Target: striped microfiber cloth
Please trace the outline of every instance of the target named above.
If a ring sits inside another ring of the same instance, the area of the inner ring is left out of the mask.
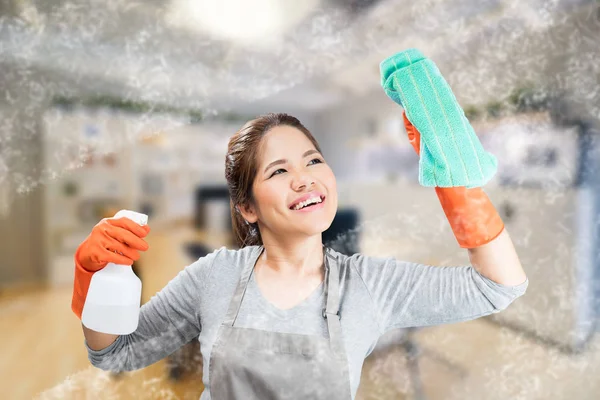
[[[408,49],[392,56],[381,62],[380,67],[383,88],[388,97],[403,107],[407,118],[421,133],[419,171],[419,183],[424,186],[433,187],[451,187],[464,186],[468,188],[484,186],[497,172],[497,159],[491,154],[485,151],[448,84],[443,77],[435,64],[416,49]]]

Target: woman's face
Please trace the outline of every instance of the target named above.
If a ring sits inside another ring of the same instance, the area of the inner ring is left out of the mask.
[[[250,223],[258,222],[263,240],[272,235],[280,235],[305,237],[320,234],[331,225],[337,209],[337,193],[336,180],[333,172],[311,142],[302,131],[290,126],[278,126],[273,128],[263,137],[258,157],[257,174],[253,182],[254,205],[250,207],[251,212],[245,217]],[[303,208],[296,206],[302,199],[306,202],[298,206]],[[305,203],[316,200],[316,204]]]

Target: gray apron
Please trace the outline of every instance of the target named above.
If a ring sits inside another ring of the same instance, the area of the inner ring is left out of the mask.
[[[324,246],[326,281],[326,307],[321,314],[327,321],[329,338],[318,336],[272,332],[234,326],[246,288],[255,265],[252,261],[245,266],[225,318],[220,327],[212,350],[209,365],[210,393],[213,400],[269,400],[304,399],[351,400],[351,395],[347,357],[344,348],[339,313],[339,269],[337,259],[330,263],[328,258],[334,258]],[[260,246],[259,256],[263,252]]]

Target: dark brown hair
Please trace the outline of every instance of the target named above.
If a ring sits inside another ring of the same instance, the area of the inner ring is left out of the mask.
[[[262,139],[271,128],[278,126],[290,126],[302,131],[315,147],[317,151],[322,152],[316,140],[307,128],[296,118],[284,113],[269,113],[249,121],[237,132],[230,138],[225,163],[225,175],[229,189],[231,218],[234,237],[239,247],[262,245],[262,238],[257,223],[248,224],[237,208],[245,205],[254,204],[252,188],[257,172]]]

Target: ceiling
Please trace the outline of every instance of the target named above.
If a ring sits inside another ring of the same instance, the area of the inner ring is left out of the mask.
[[[307,0],[313,8],[281,9],[288,28],[268,32],[267,38],[256,40],[252,23],[260,22],[262,8],[243,10],[244,29],[227,29],[226,34],[249,32],[248,37],[232,37],[212,31],[200,23],[173,19],[173,6],[184,1],[132,0],[1,0],[0,5],[0,214],[9,192],[25,193],[37,186],[41,172],[52,177],[59,171],[40,171],[39,116],[55,96],[110,96],[177,107],[199,109],[217,116],[230,113],[247,115],[271,111],[288,111],[300,117],[323,112],[376,91],[380,92],[379,62],[396,52],[412,47],[417,48],[436,63],[462,105],[479,105],[508,96],[515,87],[531,82],[568,97],[568,119],[579,113],[600,120],[600,2],[593,0],[425,0],[419,2],[384,0]],[[251,4],[268,4],[268,0],[254,0]],[[234,0],[219,0],[218,4],[233,4]]]
[[[281,107],[301,111],[316,112],[380,88],[378,63],[390,54],[414,46],[435,61],[461,101],[479,103],[506,95],[518,82],[554,79],[565,88],[600,101],[600,93],[592,91],[597,85],[600,51],[597,45],[600,25],[591,12],[599,6],[592,0],[535,0],[524,2],[517,0],[430,0],[419,2],[383,0],[311,0],[312,8],[282,10],[290,26],[261,39],[234,40],[218,35],[199,23],[180,23],[173,19],[173,6],[184,2],[112,0],[63,1],[55,0],[5,0],[0,6],[0,87],[5,93],[0,102],[45,100],[56,94],[85,96],[106,94],[184,107],[244,112]],[[248,35],[261,25],[251,25],[265,9],[245,10]]]

